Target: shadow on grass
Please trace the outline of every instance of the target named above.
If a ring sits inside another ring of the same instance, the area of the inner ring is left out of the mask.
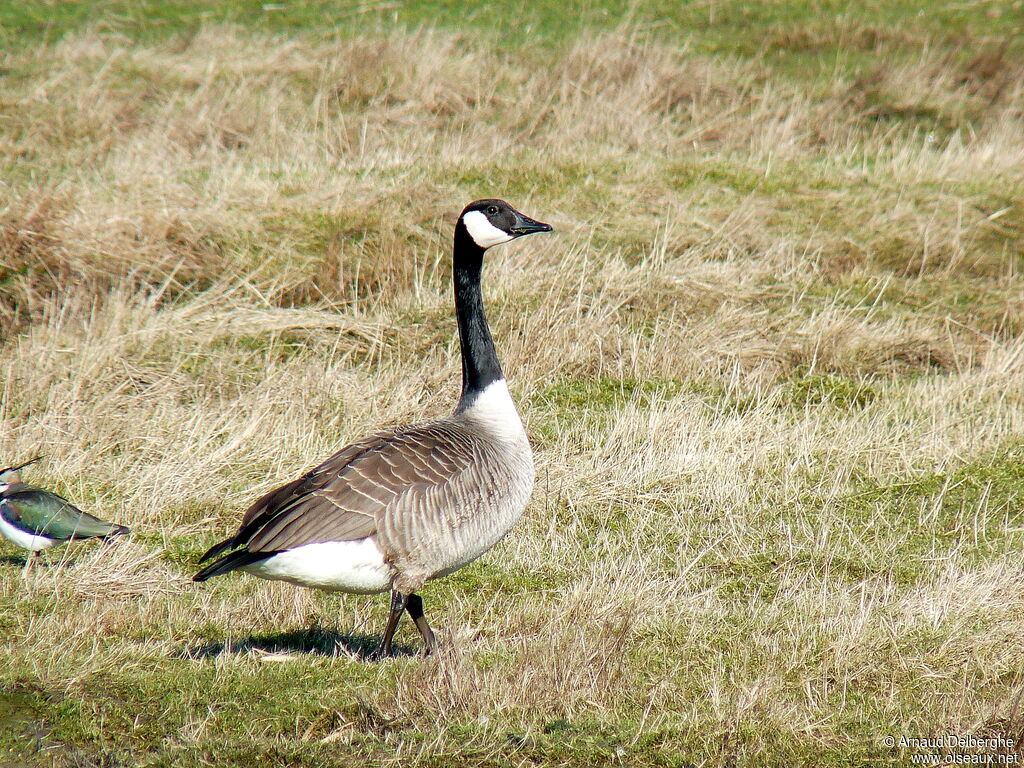
[[[380,642],[380,637],[375,635],[339,633],[321,628],[311,628],[296,631],[255,635],[235,640],[209,642],[180,649],[176,655],[180,658],[199,660],[233,654],[263,653],[270,654],[306,654],[324,657],[353,656],[366,662]],[[396,656],[414,656],[419,652],[413,647],[395,643],[393,647]]]
[[[16,565],[22,567],[24,567],[27,562],[27,557],[20,555],[4,555],[0,557],[0,565]]]

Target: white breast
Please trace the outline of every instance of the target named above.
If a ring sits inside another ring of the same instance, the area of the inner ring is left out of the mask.
[[[515,442],[525,442],[525,430],[505,380],[501,379],[492,382],[470,402],[461,415],[476,422],[479,428],[496,437]]]
[[[23,548],[34,551],[39,551],[50,548],[58,543],[58,541],[26,532],[18,528],[9,522],[0,513],[0,532],[6,538],[15,544]]]
[[[504,380],[496,380],[480,392],[457,417],[472,422],[472,427],[486,443],[488,459],[471,470],[474,476],[468,478],[456,508],[458,524],[450,526],[451,530],[444,533],[448,541],[444,557],[437,558],[443,563],[429,578],[439,578],[458,570],[482,555],[502,539],[521,516],[531,494],[534,478],[532,454],[525,430]]]
[[[259,562],[243,567],[242,570],[265,579],[280,580],[307,587],[361,594],[370,594],[389,590],[394,571],[385,561],[381,551],[372,536],[355,541],[325,542],[305,545],[279,553]]]

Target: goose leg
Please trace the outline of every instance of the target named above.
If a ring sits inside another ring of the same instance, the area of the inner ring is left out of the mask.
[[[425,645],[425,654],[428,655],[435,650],[437,645],[435,637],[424,615],[423,608],[423,602],[421,597],[413,593],[408,596],[408,600],[406,606],[406,610],[415,623],[420,633]]]
[[[370,659],[375,660],[393,656],[392,641],[399,620],[408,603],[409,596],[392,589],[391,610],[380,645],[371,653]]]

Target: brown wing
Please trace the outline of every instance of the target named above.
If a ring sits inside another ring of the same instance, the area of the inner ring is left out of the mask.
[[[239,532],[232,541],[232,547],[245,547],[251,553],[281,551],[317,542],[355,540],[376,534],[383,514],[408,494],[425,494],[432,488],[444,485],[473,462],[475,454],[473,443],[464,430],[446,422],[432,422],[378,434],[348,446],[303,477],[263,496],[246,512]]]

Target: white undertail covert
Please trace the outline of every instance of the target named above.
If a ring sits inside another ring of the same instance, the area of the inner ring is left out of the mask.
[[[372,537],[353,541],[332,541],[308,544],[284,551],[252,564],[244,566],[242,570],[266,579],[285,581],[303,586],[359,594],[370,594],[385,591],[391,587],[392,569],[385,562],[383,554]]]

